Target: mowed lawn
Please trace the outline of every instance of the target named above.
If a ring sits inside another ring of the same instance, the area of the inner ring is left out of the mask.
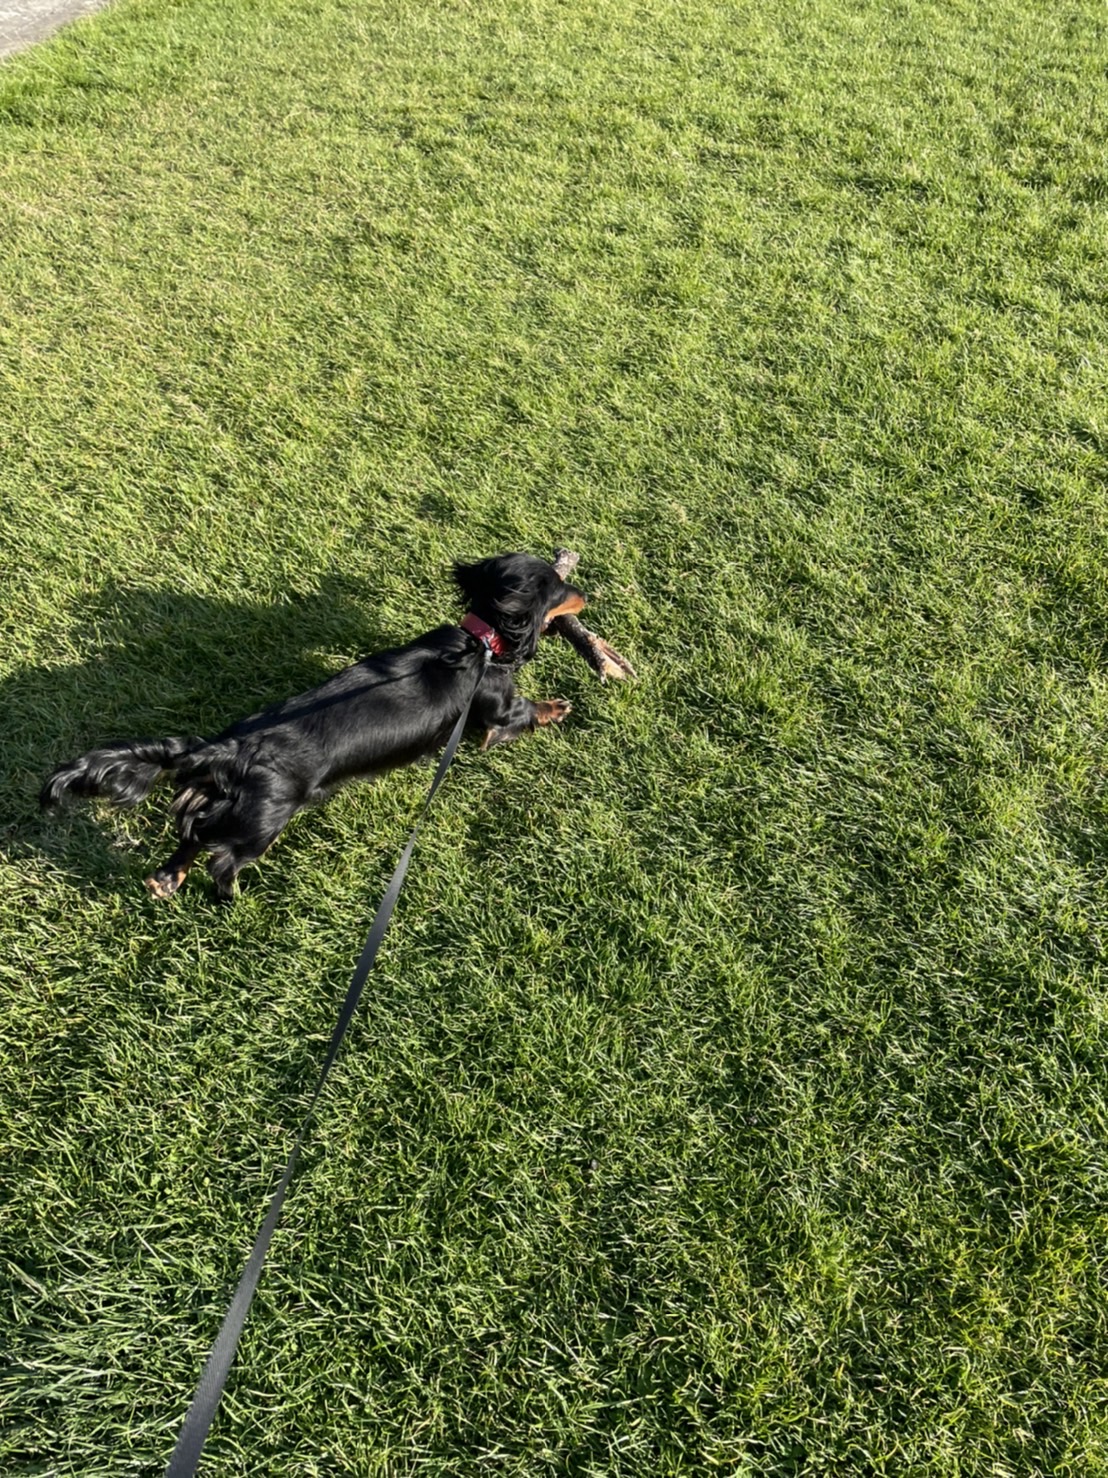
[[[321,1108],[207,1451],[211,1475],[983,1475],[1108,1474],[1108,978],[1105,967],[1108,812],[1108,18],[1090,3],[656,0],[123,0],[0,70],[0,734],[0,1125],[4,1304],[0,1470],[38,1475],[156,1474],[166,1458],[309,1091],[365,928],[430,779],[422,768],[349,790],[293,823],[234,907],[219,908],[201,871],[170,906],[147,898],[142,874],[170,849],[164,797],[134,812],[37,814],[36,789],[51,764],[110,737],[205,732],[456,613],[449,564],[505,549],[578,548],[592,624],[637,664],[639,683],[604,688],[553,642],[521,679],[527,693],[573,699],[565,729],[457,762],[431,817],[384,951]]]

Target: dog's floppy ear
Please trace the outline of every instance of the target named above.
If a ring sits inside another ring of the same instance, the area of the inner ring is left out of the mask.
[[[492,625],[509,648],[509,660],[516,665],[534,655],[551,597],[561,588],[561,583],[552,566],[525,554],[509,554],[486,559],[472,564],[457,563],[454,568],[454,577],[474,612]]]
[[[455,582],[462,593],[470,603],[493,600],[499,582],[494,567],[498,561],[490,557],[473,563],[455,562],[453,572]]]

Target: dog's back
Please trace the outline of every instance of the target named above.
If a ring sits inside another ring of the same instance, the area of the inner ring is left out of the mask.
[[[93,750],[57,768],[42,788],[40,804],[53,807],[66,795],[103,796],[121,805],[137,805],[163,776],[175,781],[173,809],[181,842],[171,858],[146,879],[149,891],[163,898],[175,893],[201,849],[211,853],[209,867],[221,896],[230,898],[238,871],[261,856],[298,809],[323,798],[343,782],[404,765],[440,747],[480,680],[470,724],[484,733],[486,743],[503,743],[538,725],[561,722],[570,706],[558,700],[537,704],[514,693],[513,672],[532,656],[545,624],[558,612],[580,610],[585,599],[546,562],[524,555],[509,555],[455,567],[455,578],[469,603],[479,637],[470,625],[445,624],[405,645],[379,653],[334,675],[317,688],[234,723],[212,740],[190,738],[120,741]]]

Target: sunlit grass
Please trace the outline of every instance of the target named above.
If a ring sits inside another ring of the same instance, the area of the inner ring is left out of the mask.
[[[310,1086],[364,929],[430,776],[406,771],[297,819],[233,910],[218,909],[201,875],[168,908],[145,897],[141,875],[168,848],[164,808],[40,819],[33,798],[53,762],[116,734],[203,732],[451,614],[449,562],[510,548],[577,547],[594,625],[635,661],[641,682],[604,690],[553,644],[523,678],[527,692],[575,701],[566,729],[458,763],[439,801],[293,1192],[210,1445],[212,1473],[335,1474],[1069,1474],[1108,1472],[1104,1406],[1106,657],[1106,22],[1092,7],[843,3],[381,4],[129,0],[0,69],[0,554],[4,599],[0,1050],[10,1351],[0,1449],[5,1472],[155,1472],[165,1458]]]

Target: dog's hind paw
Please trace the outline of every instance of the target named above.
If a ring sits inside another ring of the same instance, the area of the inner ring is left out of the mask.
[[[542,726],[552,723],[562,723],[572,710],[572,704],[567,700],[559,699],[536,702],[536,722]]]

